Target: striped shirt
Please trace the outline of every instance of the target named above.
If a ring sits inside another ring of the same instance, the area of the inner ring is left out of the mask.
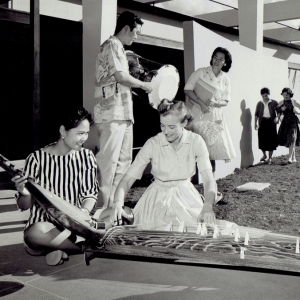
[[[36,183],[72,204],[80,208],[84,198],[94,198],[96,202],[99,189],[99,185],[97,179],[97,169],[96,160],[91,150],[83,148],[79,151],[76,151],[68,155],[61,156],[49,154],[42,149],[36,151],[28,156],[25,163],[25,167],[23,172],[24,176],[32,178]],[[36,222],[52,222],[52,219],[46,212],[35,200],[30,210],[30,216],[25,227],[26,228]]]

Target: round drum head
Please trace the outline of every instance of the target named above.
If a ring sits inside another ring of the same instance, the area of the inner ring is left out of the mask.
[[[173,100],[178,90],[179,84],[179,72],[174,66],[170,65],[165,65],[158,70],[157,69],[157,74],[153,76],[152,80],[151,80],[153,91],[148,94],[150,104],[156,109],[161,101],[165,98],[171,100]]]

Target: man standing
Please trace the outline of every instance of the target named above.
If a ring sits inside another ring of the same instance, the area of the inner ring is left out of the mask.
[[[144,90],[148,93],[152,91],[151,83],[140,81],[129,74],[129,69],[128,62],[123,45],[130,45],[137,39],[137,35],[141,32],[142,20],[132,12],[124,11],[118,18],[114,35],[112,36],[101,45],[97,56],[96,67],[96,75],[95,94],[96,104],[94,108],[94,117],[99,137],[99,151],[96,155],[98,170],[98,178],[100,186],[97,207],[111,207],[113,200],[115,190],[119,182],[131,164],[132,156],[132,147],[133,139],[132,126],[134,121],[133,114],[133,106],[131,88],[140,88]]]

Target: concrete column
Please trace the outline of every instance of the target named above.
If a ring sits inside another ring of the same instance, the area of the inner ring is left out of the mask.
[[[92,113],[94,106],[95,70],[95,65],[96,57],[99,47],[109,36],[114,34],[117,16],[117,0],[82,0],[83,38],[83,106]],[[97,137],[95,128],[92,128],[89,135],[89,138],[84,146],[94,151],[97,144]]]
[[[184,77],[185,83],[186,83],[191,74],[195,71],[195,44],[194,37],[195,39],[194,28],[194,21],[187,21],[183,22],[183,30],[184,50],[184,73],[185,79]]]
[[[264,0],[239,0],[238,3],[239,28],[239,38],[240,44],[249,48],[257,51],[261,51],[263,47],[263,28],[264,6]]]

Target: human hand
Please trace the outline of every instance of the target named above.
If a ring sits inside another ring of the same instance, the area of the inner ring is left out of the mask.
[[[213,107],[219,106],[219,102],[214,99],[208,99],[206,102],[208,106]]]
[[[153,90],[152,84],[149,82],[144,82],[142,86],[140,87],[147,93],[151,93]]]
[[[286,106],[283,105],[281,108],[282,111],[285,111],[287,109]]]
[[[212,108],[211,110],[211,107],[208,106],[202,103],[200,104],[201,108],[203,114],[211,112]]]
[[[30,194],[26,188],[25,187],[26,181],[27,183],[27,178],[23,176],[19,175],[16,175],[18,176],[14,176],[11,180],[15,183],[16,190],[21,194],[25,196]]]
[[[90,211],[86,208],[82,207],[80,208],[81,210],[82,211],[88,215],[90,214]]]
[[[254,129],[257,130],[258,128],[257,124],[255,124]]]
[[[203,222],[207,224],[214,225],[216,222],[215,213],[214,213],[211,205],[207,204],[204,203],[202,210],[197,219],[197,221],[198,223]]]
[[[123,201],[120,201],[113,203],[112,210],[110,216],[110,220],[112,225],[115,226],[121,225],[123,224],[122,217],[124,217],[128,219],[133,219],[133,214],[127,214],[124,209],[124,203]]]
[[[277,117],[274,118],[274,123],[277,124],[279,123],[279,118]]]

